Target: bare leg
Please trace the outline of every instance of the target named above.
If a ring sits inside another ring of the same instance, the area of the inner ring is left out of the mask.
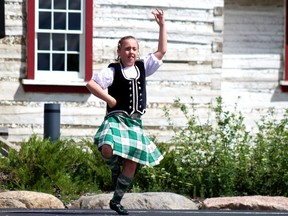
[[[106,158],[111,158],[113,155],[113,151],[110,145],[104,144],[101,148],[101,152],[103,157]]]
[[[131,178],[133,178],[137,167],[137,163],[133,161],[125,159],[124,161],[122,173],[125,176]]]

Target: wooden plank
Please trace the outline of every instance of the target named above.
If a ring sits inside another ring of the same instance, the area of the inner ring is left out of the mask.
[[[227,35],[225,33],[225,39],[227,37],[227,39],[236,38],[234,39],[241,38],[247,36],[253,37],[251,38],[244,38],[247,39],[257,39],[266,38],[268,37],[275,40],[275,38],[270,37],[272,36],[281,37],[284,33],[283,25],[276,25],[272,24],[270,25],[266,25],[250,24],[252,25],[244,24],[237,24],[229,25],[225,24],[225,31],[227,31]],[[236,32],[238,33],[239,31],[239,34],[235,34]]]
[[[28,124],[40,125],[40,126],[44,124],[44,107],[18,106],[17,105],[11,106],[7,106],[1,105],[0,107],[1,119],[1,123],[8,124],[12,122],[16,124],[20,124],[30,125]],[[105,107],[82,107],[78,106],[73,108],[71,104],[69,107],[65,107],[61,106],[60,115],[61,124],[65,125],[89,125],[92,121],[98,123],[103,120],[105,112]],[[91,115],[93,117],[91,120]],[[74,117],[77,116],[77,118]]]
[[[161,87],[161,82],[182,83],[180,82],[187,83],[191,83],[192,86],[194,82],[195,83],[205,83],[212,82],[219,77],[219,74],[203,73],[205,74],[194,74],[188,71],[181,72],[179,71],[175,71],[174,74],[169,73],[165,73],[157,72],[151,76],[152,77],[148,79],[148,84],[151,85],[153,85],[151,83],[156,81],[160,82],[159,84]],[[173,75],[176,74],[177,74],[177,76]]]
[[[264,69],[260,70],[256,69],[223,69],[222,72],[221,77],[222,75],[223,80],[228,81],[238,82],[239,81],[248,81],[253,82],[253,81],[257,82],[266,81],[270,81],[277,82],[279,79],[279,69]]]
[[[18,45],[15,44],[12,46],[8,44],[0,44],[0,48],[1,50],[0,55],[0,59],[9,59],[9,58],[14,60],[18,60],[22,59],[22,52],[21,54],[22,47],[19,43]]]
[[[238,46],[235,46],[235,42],[229,42],[227,43],[225,43],[225,52],[227,54],[237,54],[235,53],[244,54],[251,54],[249,55],[255,54],[264,53],[264,54],[268,52],[272,54],[275,53],[280,53],[283,51],[283,47],[277,46],[279,47],[275,47],[271,44],[272,45],[263,46],[263,43],[256,43],[256,46],[253,42],[249,43],[238,43]],[[239,45],[243,44],[242,45],[242,46]],[[227,44],[227,47],[226,45]],[[271,47],[272,46],[274,47]]]
[[[216,39],[221,39],[220,35],[216,35],[214,31],[214,26],[212,22],[210,25],[204,25],[200,27],[197,26],[195,31],[193,30],[189,31],[183,28],[176,32],[169,32],[168,37],[169,35],[168,42],[172,43],[179,42],[187,44],[211,44],[211,40]],[[145,28],[142,29],[138,28],[133,30],[128,28],[130,26],[124,26],[121,28],[114,26],[108,26],[104,27],[99,27],[94,34],[96,38],[105,38],[110,39],[108,38],[118,39],[118,40],[124,36],[133,34],[133,36],[140,40],[151,41],[158,41],[158,30],[151,31]],[[196,30],[200,34],[194,34]]]
[[[167,1],[138,0],[139,1],[129,0],[124,0],[126,1],[120,0],[109,0],[111,1],[103,0],[97,0],[97,5],[121,5],[127,7],[137,7],[135,6],[142,7],[148,7],[153,8],[157,7],[164,8],[164,7],[169,8],[177,8],[179,9],[184,8],[205,9],[213,9],[213,5],[219,6],[223,6],[224,2],[221,0],[192,0],[194,1],[188,0]]]
[[[282,9],[281,7],[275,9],[266,7],[262,12],[260,6],[252,10],[246,7],[242,9],[244,10],[237,10],[233,9],[225,11],[225,16],[228,16],[232,18],[230,19],[225,20],[226,25],[227,24],[241,24],[239,25],[248,24],[271,25],[275,24],[276,25],[280,25],[284,23],[284,20],[279,20],[284,17],[283,16]]]
[[[232,90],[233,89],[234,91],[241,92],[243,91],[259,93],[259,98],[261,94],[262,93],[272,93],[277,89],[279,85],[278,82],[264,82],[262,81],[257,83],[252,81],[252,82],[247,81],[237,82],[229,82],[223,81],[221,84],[223,90],[226,89],[226,90],[228,89]],[[253,102],[254,104],[254,101]]]
[[[6,156],[8,155],[8,152],[10,148],[16,150],[18,152],[19,152],[21,147],[12,143],[11,143],[0,136],[0,143],[3,145],[2,150],[2,155],[3,153],[5,157]]]
[[[254,54],[248,55],[244,55],[238,54],[240,55],[236,55],[230,54],[232,55],[223,55],[223,68],[235,68],[242,69],[246,68],[248,69],[255,68],[265,69],[271,68],[275,68],[275,69],[280,67],[282,62],[281,56],[276,54],[275,55],[271,54],[264,55],[258,54],[260,55],[252,55]]]
[[[5,16],[9,19],[5,19],[7,20],[11,19],[13,16],[13,18],[17,17],[20,21],[21,17],[20,14],[22,14],[23,10],[23,1],[18,0],[18,1],[5,0],[6,4],[5,5]]]
[[[19,64],[19,62],[15,61],[16,60],[11,61],[0,59],[0,69],[1,73],[0,74],[0,78],[6,79],[8,80],[15,79],[19,80],[19,78],[24,78],[25,76],[25,74],[23,73],[19,73],[19,71],[24,71],[26,64],[27,63],[23,63]]]
[[[101,5],[95,12],[95,19],[101,19],[112,18],[118,20],[124,20],[128,19],[135,20],[149,20],[151,21],[155,19],[151,13],[154,10],[150,7],[145,7],[141,8],[137,7],[124,7],[121,5]],[[166,14],[166,20],[168,23],[173,22],[189,22],[190,20],[194,22],[208,22],[212,23],[214,20],[214,9],[201,10],[193,8],[184,8],[180,10],[177,8],[169,7],[169,9],[164,9]]]
[[[212,54],[211,43],[212,36],[210,39],[203,37],[202,45],[199,45],[198,42],[192,40],[189,44],[173,42],[172,43],[168,42],[169,46],[169,49],[164,57],[164,61],[172,61],[175,63],[183,61],[190,62],[210,62],[211,65],[212,57],[214,55],[218,55],[215,53]],[[116,50],[116,45],[119,39],[119,38],[115,39],[110,40],[106,39],[106,42],[103,42],[104,39],[94,39],[93,56],[95,62],[102,61],[113,61],[117,57]],[[138,39],[140,48],[139,47],[140,53],[140,57],[145,57],[149,53],[154,52],[157,48],[157,42],[152,42],[146,41],[142,39]],[[197,38],[195,36],[195,40],[201,40],[201,37]],[[102,64],[101,67],[108,67]],[[188,40],[186,38],[182,40]],[[181,40],[179,37],[178,40]]]

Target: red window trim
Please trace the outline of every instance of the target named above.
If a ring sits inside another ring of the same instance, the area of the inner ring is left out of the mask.
[[[288,92],[288,5],[287,0],[285,0],[284,4],[285,10],[285,32],[285,42],[284,47],[285,51],[284,64],[284,80],[280,82],[281,90],[284,92]]]
[[[35,76],[34,77],[35,69],[35,35],[35,0],[28,0],[27,21],[28,19],[27,26],[27,80],[34,80]],[[92,42],[93,38],[93,0],[86,0],[85,23],[85,67],[85,77],[84,81],[89,81],[92,76],[93,53],[93,46]],[[77,86],[73,85],[55,85],[33,84],[26,84],[22,83],[23,85],[24,91],[30,92],[59,92],[64,93],[62,92],[73,93],[89,93],[85,85],[81,85]]]

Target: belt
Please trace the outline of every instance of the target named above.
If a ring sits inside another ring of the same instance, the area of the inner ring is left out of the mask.
[[[133,114],[128,117],[131,117],[133,119],[140,119],[142,115],[139,113],[133,113]]]
[[[139,113],[137,113],[137,112],[130,115],[126,114],[128,113],[122,112],[112,112],[114,113],[109,113],[106,117],[106,118],[112,115],[116,115],[121,116],[127,118],[131,118],[137,120],[139,120],[140,119],[142,115]]]

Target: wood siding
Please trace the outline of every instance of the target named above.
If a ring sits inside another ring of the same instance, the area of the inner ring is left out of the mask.
[[[251,1],[245,0],[225,0],[225,8],[223,54],[223,61],[221,89],[221,94],[227,104],[233,105],[237,100],[240,109],[245,116],[249,125],[253,126],[254,121],[258,120],[260,114],[265,114],[270,107],[274,107],[277,115],[282,116],[284,110],[288,104],[288,93],[282,93],[279,87],[279,81],[283,79],[283,72],[284,60],[283,62],[285,30],[284,23],[284,0],[255,0]]]
[[[139,39],[141,57],[157,49],[158,27],[151,12],[155,7],[165,9],[168,35],[168,51],[164,59],[164,64],[153,76],[149,77],[147,84],[148,92],[148,109],[143,118],[144,129],[148,135],[154,136],[160,140],[169,140],[171,133],[168,129],[168,123],[164,116],[163,106],[168,106],[171,110],[173,119],[179,125],[183,125],[184,120],[180,112],[171,106],[176,97],[190,104],[193,96],[200,118],[207,118],[207,106],[218,96],[224,96],[224,103],[233,104],[236,97],[241,96],[247,114],[254,120],[257,116],[253,110],[264,110],[268,107],[274,105],[280,110],[287,106],[288,98],[278,90],[278,84],[283,68],[284,13],[282,0],[213,0],[181,0],[175,1],[169,0],[155,1],[149,0],[143,1],[121,0],[94,0],[93,33],[93,70],[97,71],[108,65],[116,56],[116,46],[119,39],[126,35],[133,35]],[[26,76],[26,0],[5,0],[6,37],[0,40],[0,127],[7,127],[9,131],[9,141],[16,142],[27,139],[34,133],[43,136],[43,129],[44,103],[61,103],[61,137],[86,138],[92,138],[102,121],[105,113],[105,103],[90,94],[68,94],[30,93],[24,92],[20,80]]]

